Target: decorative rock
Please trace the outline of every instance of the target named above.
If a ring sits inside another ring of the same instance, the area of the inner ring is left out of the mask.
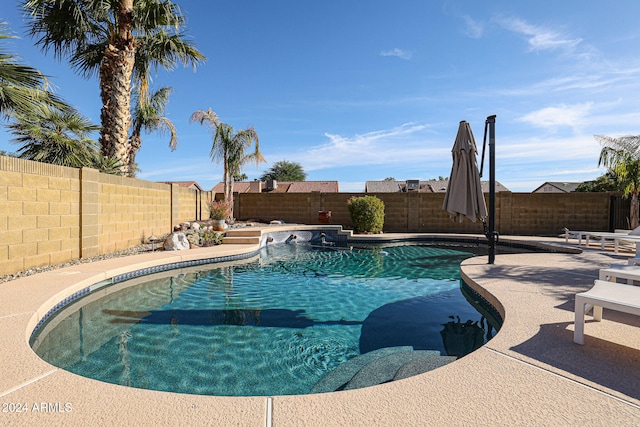
[[[200,230],[201,227],[199,223],[196,222],[192,224],[192,228],[196,231]]]
[[[163,246],[165,250],[169,251],[170,250],[182,250],[189,249],[190,245],[184,232],[175,232],[170,235],[166,239]]]

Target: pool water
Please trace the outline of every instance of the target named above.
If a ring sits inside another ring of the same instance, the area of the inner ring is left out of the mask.
[[[306,394],[325,375],[343,363],[361,354],[386,347],[411,346],[416,350],[433,350],[460,357],[481,345],[492,335],[492,329],[461,292],[460,262],[474,254],[461,248],[411,245],[360,249],[323,248],[299,244],[281,244],[264,248],[254,260],[220,265],[216,264],[140,278],[135,285],[127,283],[111,286],[89,295],[57,315],[32,339],[32,346],[38,355],[53,365],[86,377],[132,387],[194,394],[240,396]],[[465,349],[447,344],[447,334],[465,323],[474,324],[481,333]]]

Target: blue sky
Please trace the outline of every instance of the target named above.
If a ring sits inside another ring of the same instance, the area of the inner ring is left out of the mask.
[[[428,179],[450,175],[451,151],[460,119],[469,121],[480,150],[486,116],[496,114],[496,178],[513,191],[530,192],[546,181],[582,181],[596,178],[605,171],[597,167],[600,148],[593,134],[616,136],[640,133],[640,28],[637,24],[640,2],[629,0],[600,1],[578,0],[521,2],[464,0],[324,1],[186,0],[177,2],[187,17],[187,32],[209,60],[196,70],[179,68],[171,72],[157,71],[152,86],[171,86],[174,90],[166,116],[178,127],[178,150],[170,152],[166,135],[144,135],[142,148],[137,157],[143,179],[154,181],[196,180],[207,190],[221,180],[222,167],[208,158],[212,138],[205,127],[188,122],[193,110],[212,108],[223,121],[239,129],[254,125],[267,163],[243,169],[251,180],[258,177],[275,162],[285,160],[300,162],[311,180],[339,180],[340,191],[363,191],[366,180],[399,179]],[[23,61],[49,75],[57,93],[98,124],[101,104],[97,79],[85,80],[74,73],[66,62],[57,62],[51,54],[44,55],[26,35],[17,1],[6,1],[0,17],[20,39],[5,44],[5,49],[20,55]],[[15,151],[10,135],[3,128],[0,132],[0,150]]]

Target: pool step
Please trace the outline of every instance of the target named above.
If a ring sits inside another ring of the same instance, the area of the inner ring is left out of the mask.
[[[226,231],[225,236],[222,241],[223,244],[260,244],[261,238],[261,230],[245,229],[233,229]]]
[[[433,356],[431,357],[425,357],[412,360],[403,365],[395,374],[392,380],[393,381],[404,379],[427,372],[457,360],[457,356]]]
[[[233,228],[235,229],[230,229],[226,231],[226,235],[228,236],[237,237],[261,237],[261,230],[257,229],[249,228]]]
[[[332,371],[323,376],[314,386],[309,393],[322,393],[335,391],[347,383],[365,366],[375,360],[389,355],[394,353],[412,351],[414,347],[408,346],[400,346],[398,347],[391,347],[383,348],[371,351],[353,358],[342,364]],[[439,355],[440,353],[436,351],[435,353]]]
[[[349,390],[377,385],[410,377],[441,367],[456,360],[456,356],[441,356],[438,350],[414,350],[409,345],[401,347],[392,347],[375,350],[356,357],[344,363],[320,379],[309,392],[312,393],[322,393],[343,390]]]
[[[222,240],[223,245],[224,244],[260,244],[260,238],[258,237],[228,237],[224,236]]]
[[[373,361],[365,366],[345,385],[344,390],[351,390],[385,383],[393,380],[399,370],[405,365],[414,362],[419,359],[430,359],[423,364],[426,366],[432,366],[431,370],[449,363],[456,359],[448,357],[444,358],[439,354],[435,355],[430,351],[418,350],[392,354]]]

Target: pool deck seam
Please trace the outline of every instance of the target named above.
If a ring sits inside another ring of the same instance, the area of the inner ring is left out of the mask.
[[[31,385],[59,371],[59,368],[55,368],[44,374],[34,378],[8,390],[7,390],[0,394],[0,398],[11,394],[15,392]]]
[[[0,316],[0,319],[6,319],[18,317],[23,316],[28,316],[32,315],[37,312],[35,311],[27,311],[23,312]]]

